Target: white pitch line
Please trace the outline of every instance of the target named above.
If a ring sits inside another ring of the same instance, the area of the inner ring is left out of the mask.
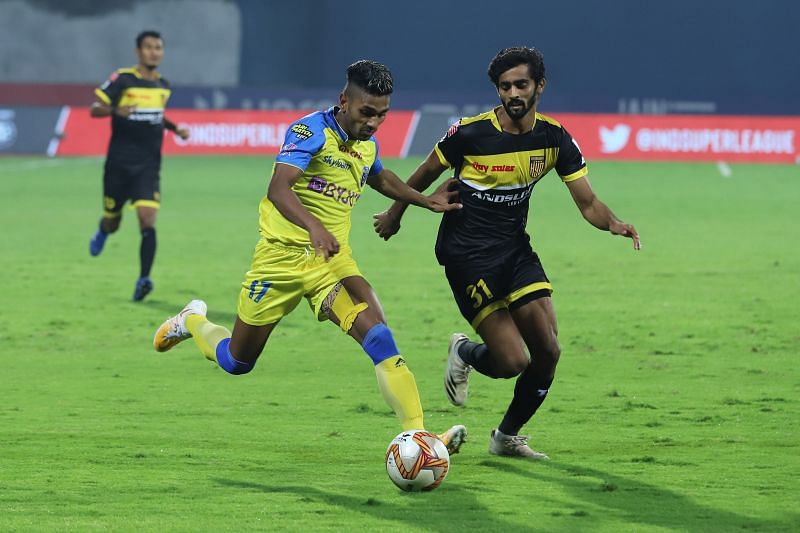
[[[76,165],[80,164],[95,163],[102,159],[101,157],[71,157],[69,158],[44,158],[25,161],[13,162],[6,165],[0,157],[0,172],[15,172],[35,170],[46,168],[65,166],[72,164]]]
[[[718,169],[720,173],[723,177],[728,178],[732,176],[732,170],[731,168],[726,162],[722,161],[718,161],[717,166]]]

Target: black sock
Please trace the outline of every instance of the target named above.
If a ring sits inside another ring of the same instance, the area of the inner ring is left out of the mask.
[[[99,222],[99,231],[102,233],[107,235],[109,233],[104,229],[103,224],[104,219],[101,218]]]
[[[156,248],[156,232],[155,228],[146,228],[141,231],[142,239],[140,249],[140,262],[141,268],[140,273],[140,277],[149,277],[150,272],[154,259]]]
[[[498,428],[501,432],[507,435],[517,435],[519,431],[531,418],[544,401],[553,381],[552,369],[546,369],[547,376],[542,374],[546,373],[531,362],[525,370],[517,379],[513,398],[501,423]]]
[[[480,373],[489,377],[494,378],[498,377],[493,371],[491,364],[491,359],[489,351],[486,345],[482,343],[477,343],[470,341],[464,341],[458,347],[458,355],[463,361],[471,366]]]

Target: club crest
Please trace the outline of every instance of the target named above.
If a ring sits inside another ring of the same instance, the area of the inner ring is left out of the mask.
[[[530,156],[530,177],[535,180],[540,178],[544,172],[545,168],[545,156]]]

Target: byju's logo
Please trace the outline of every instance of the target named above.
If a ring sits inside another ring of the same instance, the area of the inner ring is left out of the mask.
[[[615,153],[620,151],[626,146],[630,136],[631,130],[630,126],[623,124],[618,124],[612,129],[607,128],[604,126],[600,126],[599,133],[602,145],[600,150],[604,153]]]

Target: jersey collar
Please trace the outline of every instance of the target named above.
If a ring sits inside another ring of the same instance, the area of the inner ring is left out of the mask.
[[[350,140],[348,135],[338,122],[335,117],[336,113],[338,113],[340,109],[339,106],[331,106],[324,114],[325,121],[328,127],[335,131],[342,141],[346,141]]]
[[[497,130],[501,132],[506,133],[510,135],[521,135],[532,132],[535,128],[539,118],[539,114],[537,111],[534,116],[534,121],[530,131],[520,134],[514,134],[507,132],[505,132],[500,124],[497,115],[497,111],[503,106],[496,106],[490,113],[490,120]]]
[[[144,79],[141,73],[138,68],[138,64],[131,67],[130,70],[134,75],[136,77],[140,79]],[[157,80],[161,78],[161,74],[157,71],[155,71],[155,80]]]

